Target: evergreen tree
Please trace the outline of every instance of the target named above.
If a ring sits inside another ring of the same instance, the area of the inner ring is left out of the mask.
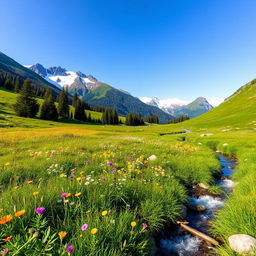
[[[35,117],[39,109],[39,105],[36,100],[36,99],[33,98],[33,94],[30,80],[26,79],[23,84],[22,88],[20,92],[20,96],[18,97],[16,102],[14,106],[14,109],[18,116],[27,117]]]
[[[73,97],[72,105],[75,109],[77,102],[78,98],[79,99],[77,94],[76,91]]]
[[[12,90],[13,89],[13,85],[11,80],[10,79],[6,79],[4,83],[4,87],[9,90]]]
[[[118,113],[116,109],[115,109],[113,113],[113,124],[118,125],[119,123]]]
[[[75,110],[74,117],[76,120],[85,121],[87,121],[86,114],[85,115],[85,110],[83,102],[82,103],[80,99],[77,99],[76,104]]]
[[[14,90],[17,94],[19,92],[20,88],[20,82],[18,77],[16,77],[14,86]]]
[[[42,105],[40,113],[40,117],[41,119],[50,120],[57,120],[58,116],[57,107],[56,109],[54,98],[52,94],[52,92],[50,88],[49,87],[46,91],[43,104]]]
[[[58,113],[60,118],[67,118],[69,117],[69,113],[68,96],[67,92],[64,88],[60,93],[58,97]]]

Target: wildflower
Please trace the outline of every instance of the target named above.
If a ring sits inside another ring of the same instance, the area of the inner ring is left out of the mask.
[[[66,177],[66,174],[65,173],[61,173],[60,176],[61,177]]]
[[[11,236],[9,236],[4,239],[2,239],[6,242],[12,239],[13,238],[12,234]]]
[[[13,216],[11,215],[7,215],[1,218],[0,219],[0,224],[5,224],[9,222],[13,219]]]
[[[109,161],[108,160],[107,165],[111,166],[113,163],[114,162]]]
[[[25,182],[28,184],[30,184],[34,181],[30,180],[27,180]]]
[[[11,251],[9,250],[11,249],[8,248],[4,249],[4,250],[0,252],[1,255],[5,255],[9,252]]]
[[[58,234],[60,238],[61,239],[65,238],[65,237],[67,234],[68,233],[64,231],[60,231]]]
[[[36,214],[42,214],[45,210],[45,208],[41,207],[39,209],[38,207],[35,211]]]
[[[113,219],[111,219],[110,222],[111,224],[115,224],[115,220]]]
[[[144,223],[142,223],[143,228],[147,228],[148,226],[148,224]]]
[[[17,217],[20,217],[25,214],[25,210],[23,210],[25,209],[21,210],[15,213],[16,218]]]
[[[132,221],[131,224],[132,227],[134,227],[138,224],[134,221]]]
[[[84,231],[88,229],[88,224],[84,224],[81,226],[81,230]]]
[[[77,177],[76,179],[78,182],[82,180],[82,177]]]
[[[79,192],[75,194],[75,197],[78,197],[83,193]]]
[[[67,253],[71,253],[74,249],[74,246],[70,245],[71,246],[67,246],[66,251]]]
[[[62,193],[61,196],[63,198],[67,198],[71,196],[71,193]]]
[[[109,211],[104,210],[106,211],[102,211],[101,215],[104,216],[106,216],[108,212]]]
[[[36,191],[32,193],[34,194],[32,195],[36,196],[40,193],[37,191]]]
[[[98,229],[97,228],[93,228],[91,231],[91,234],[94,235],[98,232]]]
[[[82,171],[81,170],[80,175],[83,175],[84,173],[84,171]]]
[[[38,238],[40,235],[41,234],[37,231],[35,232],[34,233],[32,237],[34,238]]]
[[[9,166],[10,164],[10,162],[6,162],[5,165],[5,166]]]
[[[88,214],[92,211],[90,210],[88,210],[87,209],[86,214]]]

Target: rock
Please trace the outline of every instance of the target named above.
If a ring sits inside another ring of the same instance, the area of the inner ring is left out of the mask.
[[[205,190],[209,189],[209,186],[204,184],[205,183],[199,183],[198,186],[203,189],[207,189]]]
[[[201,134],[200,137],[210,136],[214,134],[211,133],[204,133],[206,134]]]
[[[191,210],[196,211],[202,212],[206,210],[206,207],[203,205],[189,204],[188,206]]]
[[[245,234],[237,234],[230,236],[228,239],[229,245],[231,249],[238,253],[253,253],[253,252],[256,248],[256,239],[253,237],[249,235]]]
[[[148,157],[148,160],[152,161],[157,159],[158,158],[154,155],[150,155],[152,156]]]

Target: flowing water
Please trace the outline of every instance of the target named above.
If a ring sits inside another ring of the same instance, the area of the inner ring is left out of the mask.
[[[177,225],[172,227],[170,231],[161,238],[158,244],[158,248],[154,256],[198,256],[209,255],[210,251],[211,253],[215,252],[213,251],[210,244],[195,236],[182,229]],[[216,211],[224,206],[225,196],[221,196],[203,195],[195,197],[193,193],[189,200],[189,205],[202,205],[206,207],[206,211],[202,212],[187,210],[187,213],[185,219],[190,227],[194,228],[199,231],[209,235],[208,231],[209,227],[209,221],[212,220]],[[227,158],[222,155],[218,156],[221,167],[221,178],[216,181],[216,183],[226,194],[230,193],[234,183],[229,177],[233,172],[233,170],[236,165],[234,161]]]

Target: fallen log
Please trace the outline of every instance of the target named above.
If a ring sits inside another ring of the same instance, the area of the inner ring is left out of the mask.
[[[184,229],[188,231],[192,234],[197,236],[202,239],[214,245],[218,246],[219,244],[219,242],[207,235],[201,232],[196,230],[196,229],[190,227],[186,224],[190,224],[187,222],[183,222],[177,221],[177,225],[178,224]]]

